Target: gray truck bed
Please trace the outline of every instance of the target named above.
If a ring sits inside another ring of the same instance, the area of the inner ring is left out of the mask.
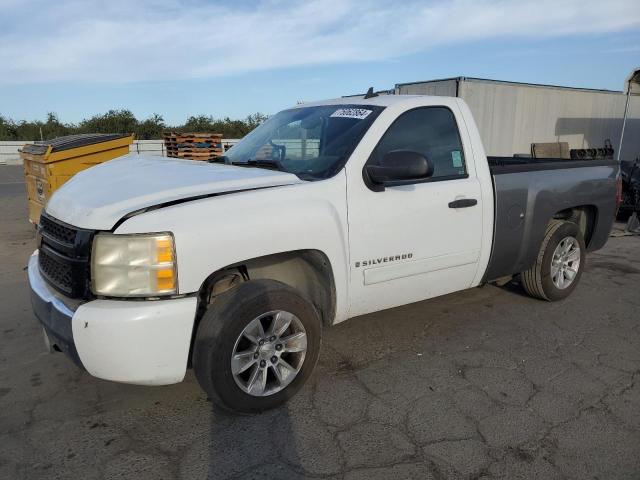
[[[537,159],[513,157],[488,157],[494,187],[495,209],[494,236],[491,256],[484,280],[489,281],[525,271],[533,265],[540,249],[548,222],[554,218],[569,218],[577,212],[584,212],[585,241],[589,252],[604,246],[611,230],[616,209],[616,183],[619,167],[615,160],[587,160]]]

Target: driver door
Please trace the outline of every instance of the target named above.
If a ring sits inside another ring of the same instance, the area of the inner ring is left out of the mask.
[[[350,314],[354,316],[426,299],[470,287],[475,276],[480,256],[482,232],[482,200],[480,184],[475,174],[472,152],[467,147],[471,140],[460,135],[454,112],[447,107],[435,106],[418,108],[404,112],[392,123],[372,152],[366,164],[376,164],[388,152],[396,150],[409,150],[421,153],[433,164],[434,170],[431,176],[407,185],[386,187],[383,191],[376,191],[367,186],[361,175],[354,171],[348,178],[348,202],[350,259]]]

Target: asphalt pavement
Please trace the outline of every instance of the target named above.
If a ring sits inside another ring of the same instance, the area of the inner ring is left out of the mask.
[[[284,407],[259,415],[234,417],[215,412],[189,371],[183,383],[166,387],[148,387],[118,384],[96,379],[74,366],[63,354],[46,354],[41,330],[31,311],[25,266],[35,243],[34,229],[28,222],[21,167],[0,167],[0,479],[174,479],[211,478],[274,479],[323,478],[368,479],[640,479],[640,237],[611,238],[604,250],[589,255],[582,281],[571,297],[556,304],[527,298],[516,284],[501,288],[487,286],[351,320],[327,330],[318,367],[310,382]]]

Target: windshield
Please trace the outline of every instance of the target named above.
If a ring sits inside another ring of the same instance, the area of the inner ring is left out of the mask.
[[[319,180],[333,176],[343,167],[349,156],[383,107],[355,105],[335,105],[327,106],[304,107],[283,111],[273,116],[246,136],[225,154],[228,162],[266,168],[274,168],[294,174],[305,180]]]

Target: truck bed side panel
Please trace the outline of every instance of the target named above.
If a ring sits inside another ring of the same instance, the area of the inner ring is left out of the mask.
[[[559,212],[573,207],[588,206],[596,212],[592,231],[587,247],[589,251],[600,249],[606,242],[614,220],[616,179],[618,167],[614,161],[592,161],[588,166],[583,166],[583,162],[567,163],[565,167],[557,163],[550,167],[542,164],[500,166],[491,168],[495,192],[495,229],[491,257],[484,280],[488,281],[527,270],[535,262],[548,222]]]

